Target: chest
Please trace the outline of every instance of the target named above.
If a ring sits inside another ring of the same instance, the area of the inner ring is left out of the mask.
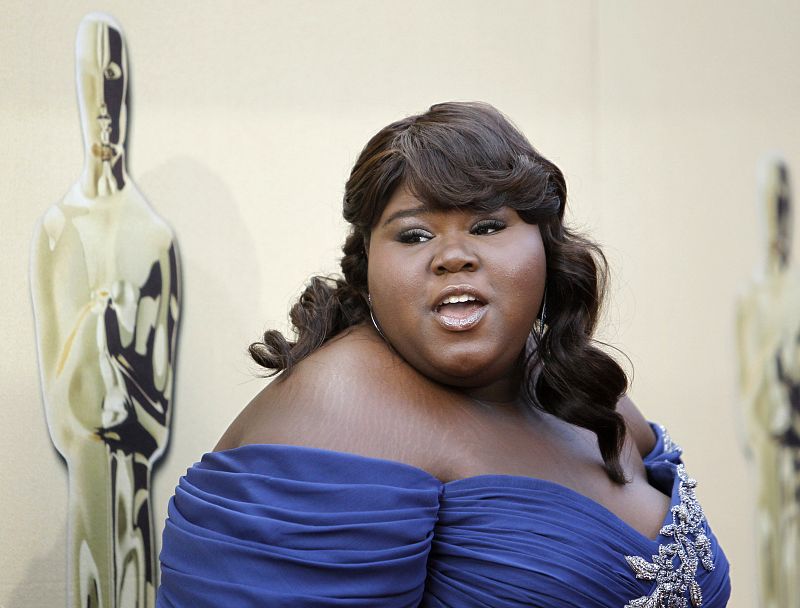
[[[460,432],[450,436],[455,440],[449,449],[457,456],[452,460],[451,469],[443,477],[446,481],[473,478],[486,475],[503,475],[550,482],[578,494],[583,498],[608,511],[645,537],[654,539],[670,506],[670,498],[649,484],[641,457],[629,438],[626,442],[620,457],[630,483],[622,485],[614,483],[605,472],[595,435],[591,432],[545,415],[477,415],[465,419],[469,421]]]

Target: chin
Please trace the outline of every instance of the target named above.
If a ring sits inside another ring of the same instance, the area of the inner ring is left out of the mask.
[[[445,361],[440,358],[427,361],[429,373],[425,374],[433,379],[447,385],[463,388],[477,388],[491,384],[512,373],[513,363],[506,365],[502,365],[497,357],[488,357],[484,354],[477,356],[473,353],[462,353],[445,358]]]

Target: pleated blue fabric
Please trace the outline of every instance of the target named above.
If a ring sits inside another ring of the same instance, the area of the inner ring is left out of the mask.
[[[161,555],[161,581],[156,604],[161,607],[418,607],[456,608],[541,606],[545,607],[688,606],[689,597],[701,593],[703,607],[725,606],[730,592],[728,563],[693,496],[693,481],[684,473],[679,450],[660,427],[654,427],[659,441],[645,462],[652,484],[673,497],[660,537],[649,540],[600,504],[558,483],[522,476],[485,475],[444,483],[423,470],[397,462],[308,447],[281,445],[252,445],[205,455],[181,480],[169,505]]]

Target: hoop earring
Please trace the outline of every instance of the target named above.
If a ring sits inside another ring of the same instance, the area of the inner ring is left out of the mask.
[[[374,315],[372,305],[371,298],[371,294],[368,294],[368,306],[372,323],[374,327],[383,340],[389,343],[382,331]]]
[[[534,332],[536,336],[537,342],[541,342],[544,336],[545,332],[547,328],[546,321],[546,286],[544,289],[541,311],[534,324]]]

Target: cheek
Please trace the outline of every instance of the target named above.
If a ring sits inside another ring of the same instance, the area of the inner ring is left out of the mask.
[[[544,292],[546,280],[546,262],[543,248],[540,239],[533,239],[526,247],[516,248],[507,255],[495,262],[493,274],[498,291],[503,294],[503,317],[517,329],[521,326],[530,329],[538,314]]]
[[[391,331],[396,324],[407,324],[418,306],[418,299],[423,296],[420,273],[415,267],[413,260],[405,259],[396,259],[383,252],[370,257],[368,268],[368,285],[374,312],[380,319],[384,329]]]

